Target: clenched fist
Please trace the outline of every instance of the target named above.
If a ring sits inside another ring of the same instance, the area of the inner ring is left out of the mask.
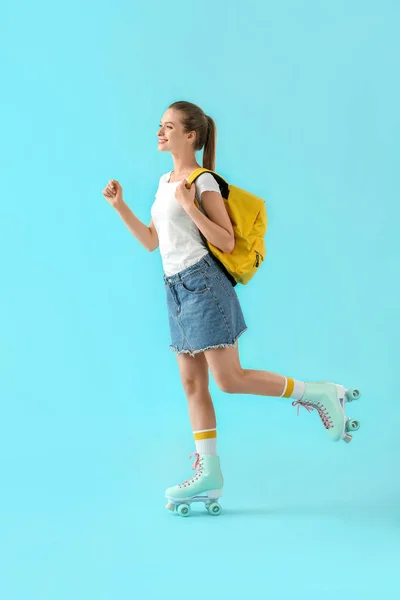
[[[103,195],[109,203],[113,208],[118,208],[123,202],[123,191],[121,186],[118,181],[114,180],[109,180],[108,184],[102,191]]]

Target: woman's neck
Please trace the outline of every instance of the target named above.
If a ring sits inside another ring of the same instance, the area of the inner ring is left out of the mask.
[[[198,168],[202,168],[197,163],[194,153],[185,152],[185,153],[176,154],[172,154],[173,164],[173,171],[174,177],[180,177],[192,172]]]
[[[179,168],[175,168],[171,173],[173,173],[175,178],[176,177],[180,177],[189,174],[195,170],[199,168],[201,168],[201,166],[197,164],[190,166],[185,166],[187,167],[182,166],[178,169]]]

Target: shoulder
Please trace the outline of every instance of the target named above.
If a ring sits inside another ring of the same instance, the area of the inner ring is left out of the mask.
[[[220,190],[219,186],[216,180],[211,173],[202,173],[196,180],[195,182],[199,187],[204,188],[202,187],[207,188],[207,190],[220,192]]]
[[[171,172],[170,170],[169,172],[162,174],[160,178],[159,183],[168,182]]]
[[[205,183],[215,182],[215,180],[212,174],[207,172],[200,174],[199,176],[196,180],[196,182],[207,182]]]

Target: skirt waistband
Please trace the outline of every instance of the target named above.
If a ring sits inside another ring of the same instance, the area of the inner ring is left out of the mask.
[[[164,282],[169,285],[173,285],[181,281],[188,276],[195,272],[204,268],[216,268],[215,260],[211,258],[210,252],[208,254],[202,257],[198,262],[175,274],[170,276],[163,275]]]

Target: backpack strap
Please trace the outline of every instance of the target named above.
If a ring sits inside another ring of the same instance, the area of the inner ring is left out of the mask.
[[[227,199],[229,195],[229,185],[220,175],[213,171],[208,169],[203,168],[199,168],[191,173],[187,180],[190,185],[204,172],[208,172],[212,174],[216,180],[220,188],[221,194],[223,198]]]
[[[208,172],[212,174],[216,180],[220,188],[221,196],[225,199],[227,199],[229,195],[229,184],[219,175],[213,171],[208,169],[203,168],[199,168],[192,172],[187,179],[188,184],[192,185],[199,175],[200,176],[203,172]],[[236,279],[232,276],[223,263],[217,259],[220,266],[223,270],[230,281],[233,287],[237,285]],[[205,238],[206,237],[201,234]]]

